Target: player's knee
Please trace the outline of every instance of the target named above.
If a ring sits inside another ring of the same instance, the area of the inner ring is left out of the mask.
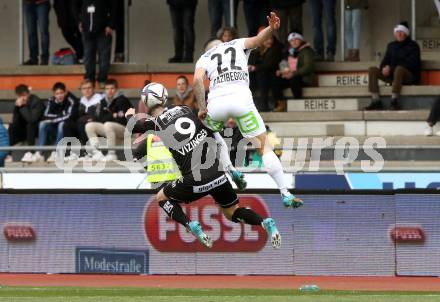
[[[239,205],[234,205],[234,206],[227,208],[223,208],[222,210],[224,215],[228,220],[233,221],[233,215],[236,210],[237,210],[238,206]]]

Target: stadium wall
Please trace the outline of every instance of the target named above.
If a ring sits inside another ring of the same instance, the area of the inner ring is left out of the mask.
[[[302,194],[306,206],[295,210],[282,208],[278,194],[265,192],[241,195],[241,203],[251,207],[263,215],[274,217],[279,227],[283,239],[282,249],[273,250],[264,231],[258,227],[243,226],[225,220],[211,199],[207,198],[184,207],[190,217],[199,220],[214,240],[214,247],[210,251],[204,248],[180,226],[169,220],[152,200],[152,192],[95,190],[91,191],[21,191],[0,192],[0,224],[2,231],[0,238],[0,272],[158,274],[244,274],[305,275],[378,275],[382,276],[405,275],[440,275],[440,195],[428,192],[413,194],[379,191],[332,194]]]

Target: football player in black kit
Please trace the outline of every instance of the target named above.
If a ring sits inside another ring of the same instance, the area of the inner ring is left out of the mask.
[[[239,199],[225,174],[221,169],[218,157],[218,146],[212,131],[204,125],[188,106],[177,106],[170,108],[163,107],[163,102],[149,109],[156,112],[156,117],[141,118],[137,120],[134,109],[128,110],[126,114],[128,119],[135,118],[128,123],[134,123],[133,133],[152,133],[160,137],[165,146],[169,149],[181,172],[181,178],[165,185],[156,195],[155,200],[170,218],[183,225],[206,247],[211,248],[213,244],[211,238],[203,231],[199,222],[190,220],[184,212],[179,203],[190,203],[207,195],[211,195],[227,219],[237,223],[243,223],[262,226],[266,231],[271,239],[273,248],[279,248],[281,244],[281,237],[273,219],[269,218],[264,219],[251,209],[239,206]],[[146,86],[142,92],[145,93]]]

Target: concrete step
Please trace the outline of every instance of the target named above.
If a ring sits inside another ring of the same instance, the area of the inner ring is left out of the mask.
[[[423,136],[426,125],[426,121],[363,121],[334,121],[308,122],[268,122],[267,124],[271,130],[281,137],[304,136],[388,136]]]
[[[440,27],[440,19],[437,14],[436,15],[431,17],[430,20],[429,25],[432,27]]]
[[[417,38],[420,39],[427,39],[440,38],[440,27],[431,27],[428,26],[424,27],[417,27]]]
[[[358,110],[361,108],[360,103],[361,100],[357,98],[344,98],[346,99],[338,98],[323,98],[321,99],[297,99],[288,101],[288,106],[287,111],[291,112],[292,111],[345,111],[349,111]]]
[[[425,51],[421,52],[421,56],[423,60],[424,59],[435,60],[440,61],[440,53],[437,49],[437,51]]]
[[[367,87],[309,87],[303,89],[303,96],[306,98],[330,98],[353,97],[371,97]],[[436,96],[440,95],[440,86],[430,86],[421,85],[417,86],[404,86],[402,89],[402,96]],[[381,88],[380,93],[382,95],[391,95],[391,89],[390,85],[385,87]]]

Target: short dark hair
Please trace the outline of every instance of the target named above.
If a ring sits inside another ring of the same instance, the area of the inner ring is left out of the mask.
[[[15,87],[15,91],[16,95],[29,94],[30,92],[29,87],[27,85],[23,84],[20,84]]]
[[[116,88],[118,88],[118,83],[116,79],[110,78],[106,80],[104,85],[106,86],[108,85],[112,85]]]
[[[66,91],[66,85],[64,83],[60,82],[56,82],[53,86],[52,91],[61,90]]]

